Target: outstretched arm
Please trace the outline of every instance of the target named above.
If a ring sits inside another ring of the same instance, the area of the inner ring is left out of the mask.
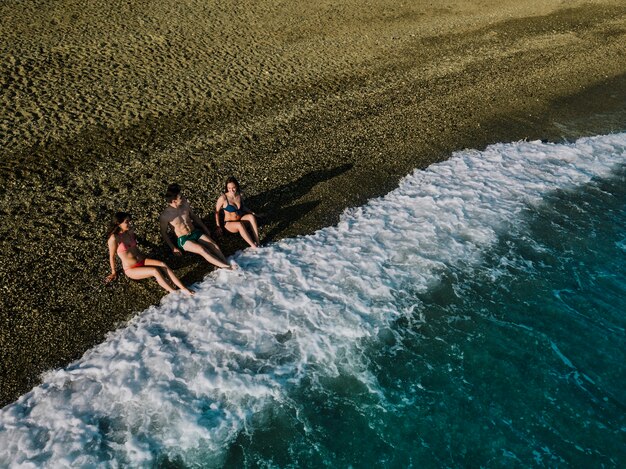
[[[115,255],[117,248],[118,243],[114,235],[111,235],[108,240],[107,244],[109,249],[109,259],[111,270],[111,274],[106,277],[105,281],[108,282],[115,280],[117,276],[115,261]]]

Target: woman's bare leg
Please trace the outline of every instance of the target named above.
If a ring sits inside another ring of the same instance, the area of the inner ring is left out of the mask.
[[[260,241],[258,227],[257,219],[255,215],[251,214],[247,214],[242,217],[242,220],[244,220],[250,223],[257,246],[260,245]]]
[[[217,257],[212,255],[208,250],[208,248],[199,243],[192,241],[186,241],[183,247],[184,251],[191,252],[197,254],[201,256],[210,263],[218,267],[225,268],[232,268],[226,262],[226,259],[222,260]]]
[[[229,232],[234,233],[239,233],[242,237],[252,248],[256,248],[257,245],[252,238],[244,225],[242,221],[230,221],[225,223],[225,227]]]
[[[158,268],[154,267],[135,267],[137,268],[132,268],[125,271],[126,275],[130,278],[134,280],[139,280],[151,277],[154,277],[162,288],[169,292],[175,291],[167,282]]]
[[[181,290],[189,294],[193,294],[193,292],[186,287],[182,283],[178,278],[173,271],[168,265],[161,261],[147,258],[145,261],[145,265],[153,266],[158,267],[165,269],[171,281]]]

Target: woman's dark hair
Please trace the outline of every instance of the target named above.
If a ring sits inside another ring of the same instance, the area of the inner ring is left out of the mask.
[[[124,212],[117,212],[113,215],[107,234],[107,240],[110,236],[119,232],[120,226],[118,226],[126,220],[131,220],[132,218],[131,214]]]
[[[170,203],[177,198],[180,193],[181,193],[181,189],[179,185],[175,183],[168,185],[167,190],[166,188],[165,198],[168,203]]]
[[[239,183],[235,177],[231,176],[227,178],[224,188],[224,193],[227,193],[228,191],[228,184],[233,183],[235,184],[237,192],[240,192],[240,187]]]

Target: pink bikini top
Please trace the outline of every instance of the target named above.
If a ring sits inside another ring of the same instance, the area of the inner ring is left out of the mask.
[[[137,246],[137,243],[136,238],[134,233],[131,233],[130,237],[131,235],[130,241],[128,244],[123,241],[120,236],[116,236],[118,242],[117,253],[126,252],[130,249]]]

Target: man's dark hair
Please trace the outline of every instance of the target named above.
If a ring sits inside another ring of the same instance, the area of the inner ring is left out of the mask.
[[[175,199],[176,199],[181,192],[181,189],[179,185],[175,183],[168,185],[165,195],[165,198],[168,203],[170,203]]]

